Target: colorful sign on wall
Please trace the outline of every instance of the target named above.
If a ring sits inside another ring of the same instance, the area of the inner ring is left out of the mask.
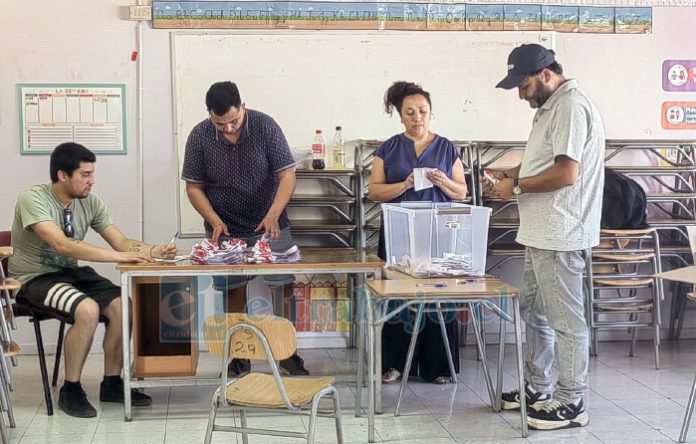
[[[662,67],[662,86],[664,91],[696,91],[696,60],[664,60]]]
[[[667,129],[683,129],[692,130],[696,129],[696,102],[663,102],[662,107],[662,128]]]

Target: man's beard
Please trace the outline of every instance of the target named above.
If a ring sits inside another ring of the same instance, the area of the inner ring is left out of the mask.
[[[553,93],[551,89],[545,85],[538,79],[536,79],[535,90],[534,94],[528,101],[532,108],[539,108],[543,106],[548,99]]]

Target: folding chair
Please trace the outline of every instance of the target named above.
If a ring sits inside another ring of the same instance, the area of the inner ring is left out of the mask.
[[[220,386],[214,394],[204,443],[210,444],[214,430],[241,433],[243,443],[248,444],[248,434],[283,436],[306,439],[308,444],[314,443],[317,416],[334,418],[338,443],[343,443],[340,403],[333,377],[280,377],[277,361],[290,357],[296,351],[296,336],[294,326],[286,319],[269,315],[253,316],[236,313],[212,315],[204,320],[204,339],[210,353],[217,356],[222,356]],[[290,414],[309,416],[308,432],[304,433],[247,427],[246,411]],[[271,374],[252,372],[240,378],[227,378],[227,364],[233,358],[256,360],[266,360],[271,368]],[[241,427],[214,424],[219,407],[228,407],[239,411]],[[325,395],[333,399],[333,411],[318,412],[319,403]]]

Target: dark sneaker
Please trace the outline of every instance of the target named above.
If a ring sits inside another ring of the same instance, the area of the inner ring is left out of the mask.
[[[552,430],[586,426],[589,421],[589,417],[584,408],[584,404],[582,398],[577,404],[569,403],[564,404],[557,400],[553,400],[544,404],[537,410],[528,412],[527,418],[527,422],[530,428],[538,430]]]
[[[59,394],[59,398],[58,405],[60,409],[70,416],[81,418],[89,418],[97,416],[97,410],[89,403],[85,391],[80,387],[77,389],[66,390],[65,387],[61,387]]]
[[[251,365],[250,360],[246,359],[233,359],[228,363],[227,378],[238,378],[243,376],[247,374],[251,371]]]
[[[551,395],[534,391],[528,383],[525,383],[526,405],[528,410],[532,409],[535,410],[539,409],[542,405],[551,400]],[[514,390],[509,392],[505,392],[502,394],[501,407],[502,410],[518,410],[520,406],[519,390]]]
[[[281,373],[285,375],[309,375],[309,371],[305,369],[304,364],[304,360],[295,353],[289,358],[280,361],[279,364]]]
[[[100,396],[99,398],[101,402],[105,402],[124,403],[124,388],[122,379],[119,378],[117,381],[102,381],[100,387]],[[131,406],[148,406],[152,404],[152,398],[138,389],[131,389]]]

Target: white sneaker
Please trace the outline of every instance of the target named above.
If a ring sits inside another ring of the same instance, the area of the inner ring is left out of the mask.
[[[385,384],[391,384],[397,382],[401,377],[401,372],[393,368],[391,368],[385,372],[382,376],[382,383]]]
[[[525,390],[527,410],[540,408],[545,403],[549,402],[551,399],[551,395],[533,390],[529,383],[525,383]],[[519,390],[514,390],[512,391],[503,393],[501,397],[501,410],[518,410],[520,407],[520,403]]]

